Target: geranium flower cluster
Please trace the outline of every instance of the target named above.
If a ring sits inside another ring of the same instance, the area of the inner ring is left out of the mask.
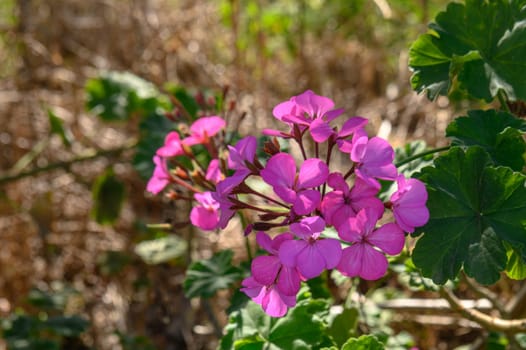
[[[182,140],[177,133],[169,134],[163,147],[159,149],[155,158],[156,170],[148,185],[149,192],[157,193],[170,182],[181,184],[181,179],[176,179],[177,171],[168,171],[165,159],[181,155],[192,156],[190,146],[201,144],[210,149],[210,153],[218,157],[211,161],[201,183],[203,191],[185,182],[186,187],[194,192],[195,205],[190,214],[190,223],[204,230],[224,229],[237,210],[251,210],[258,213],[258,219],[245,228],[245,234],[256,232],[256,242],[269,254],[256,257],[251,263],[251,275],[242,282],[242,290],[268,314],[280,318],[295,304],[301,282],[318,276],[325,270],[336,269],[348,277],[358,276],[367,280],[380,279],[389,267],[386,255],[398,255],[404,247],[405,235],[428,221],[427,194],[424,184],[417,179],[407,179],[393,166],[394,151],[387,141],[378,137],[369,138],[365,130],[367,119],[353,116],[337,127],[333,121],[343,116],[343,109],[334,109],[334,102],[309,90],[275,106],[273,116],[283,123],[286,130],[263,130],[264,134],[273,138],[263,146],[269,157],[264,166],[256,157],[257,139],[253,136],[247,136],[228,148],[228,156],[221,162],[221,154],[211,148],[211,138],[226,126],[219,117],[201,118],[190,127],[190,134]],[[277,138],[284,138],[297,143],[303,158],[299,163],[289,154],[281,151]],[[381,186],[379,180],[396,181],[397,189],[385,203],[378,198]],[[348,155],[349,167],[342,172],[330,168],[335,152],[342,152]],[[269,191],[258,191],[250,186],[252,177],[264,182]],[[328,237],[325,233],[330,226],[336,230],[338,238]],[[306,146],[307,142],[313,143],[313,155],[309,157]],[[271,237],[273,230],[282,232]]]

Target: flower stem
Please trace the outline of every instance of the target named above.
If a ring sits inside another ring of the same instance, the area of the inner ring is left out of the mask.
[[[450,145],[442,147],[425,151],[412,156],[395,163],[395,166],[398,168],[413,161],[414,160],[425,157],[426,156],[432,154],[449,150],[452,146]]]
[[[499,89],[497,95],[499,101],[501,106],[501,109],[509,113],[511,113],[511,111],[507,103],[507,99],[505,94],[503,90],[501,89]]]

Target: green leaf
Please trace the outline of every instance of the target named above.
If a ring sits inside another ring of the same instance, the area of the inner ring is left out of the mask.
[[[167,85],[166,88],[181,104],[182,106],[194,120],[197,118],[197,113],[199,109],[199,106],[194,97],[183,87],[175,85]]]
[[[185,294],[188,298],[201,297],[208,298],[213,296],[218,290],[228,288],[242,278],[243,274],[241,269],[232,265],[233,252],[230,250],[224,250],[215,254],[211,259],[198,261],[191,264],[187,271],[187,274],[183,285]]]
[[[470,110],[467,116],[456,118],[453,122],[449,124],[446,130],[446,136],[452,138],[452,145],[465,146],[477,145],[482,147],[491,157],[495,165],[502,165],[507,166],[517,171],[521,171],[525,164],[524,155],[526,151],[526,143],[523,138],[522,134],[519,130],[526,131],[526,122],[513,116],[509,113],[492,110]]]
[[[159,92],[153,84],[143,79],[128,72],[119,72],[112,71],[101,74],[99,78],[89,80],[86,85],[85,89],[87,96],[86,107],[93,113],[97,115],[102,119],[108,121],[123,121],[129,119],[132,114],[138,113],[143,115],[154,112],[159,108],[166,108],[167,104],[162,99]]]
[[[522,0],[493,0],[489,1],[475,0],[467,0],[465,4],[450,3],[445,11],[438,14],[435,19],[435,23],[430,24],[430,31],[420,36],[410,48],[409,65],[414,72],[411,80],[412,88],[419,92],[426,91],[428,98],[433,99],[440,95],[447,95],[455,79],[459,80],[460,84],[472,97],[485,100],[489,102],[502,90],[511,100],[526,99],[526,63],[522,57],[526,57],[526,11],[521,11],[526,2]]]
[[[521,249],[526,246],[525,220],[526,216],[526,197],[525,176],[506,167],[492,167],[489,157],[481,147],[473,146],[464,151],[460,148],[454,146],[449,152],[435,159],[435,167],[426,167],[418,177],[426,183],[429,197],[427,203],[430,213],[430,221],[423,227],[418,229],[417,233],[424,233],[415,246],[412,258],[415,265],[422,270],[424,276],[432,278],[435,283],[442,284],[449,279],[454,279],[463,265],[467,276],[473,277],[482,284],[491,284],[496,282],[505,268],[507,259],[503,240]]]
[[[147,264],[151,264],[153,265],[167,262],[185,255],[187,250],[187,242],[183,239],[174,235],[169,235],[169,236],[143,241],[137,244],[135,248],[135,253],[141,257]]]
[[[158,148],[160,148],[164,143],[164,139],[169,132],[174,130],[175,125],[163,115],[155,113],[153,113],[144,118],[139,125],[140,131],[140,137],[136,149],[136,153],[132,162],[135,169],[143,179],[149,179],[152,175],[155,166],[153,162],[153,158]]]
[[[82,318],[78,316],[52,316],[46,320],[43,324],[44,327],[56,334],[67,337],[78,337],[82,333],[88,329],[89,322]]]
[[[48,109],[47,112],[50,125],[50,130],[52,134],[57,134],[61,139],[64,145],[69,148],[73,140],[73,136],[70,130],[65,127],[64,126],[62,119],[57,116],[51,109]]]
[[[125,251],[112,250],[108,250],[101,253],[97,258],[97,265],[99,268],[101,273],[106,276],[115,275],[122,271],[132,260],[130,255]]]
[[[291,350],[318,349],[323,346],[327,347],[334,344],[326,344],[327,339],[325,333],[327,328],[321,317],[327,313],[328,305],[325,300],[301,300],[294,308],[290,309],[287,315],[276,320],[265,314],[260,305],[250,301],[245,308],[235,312],[231,315],[229,323],[226,327],[226,334],[221,341],[219,350],[248,349]]]
[[[507,255],[508,261],[506,267],[506,273],[509,278],[516,280],[521,280],[526,279],[526,262],[523,260],[521,252],[507,244],[505,244],[507,251]]]
[[[358,322],[359,314],[357,308],[343,308],[340,313],[334,316],[329,322],[328,334],[330,335],[339,347],[343,345],[351,336],[355,335]]]
[[[371,335],[363,335],[358,338],[352,338],[347,341],[340,350],[383,350],[384,346],[375,336]]]
[[[115,175],[111,168],[95,180],[92,191],[93,202],[92,213],[92,217],[100,224],[113,224],[118,219],[125,197],[125,190],[124,185]]]

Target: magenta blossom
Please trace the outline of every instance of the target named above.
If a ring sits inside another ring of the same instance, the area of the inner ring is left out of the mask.
[[[215,135],[224,128],[226,124],[225,120],[218,116],[211,116],[209,117],[203,117],[197,120],[191,125],[190,130],[190,136],[189,136],[183,140],[184,144],[189,146],[199,144],[206,144],[209,142],[209,138]]]
[[[259,245],[271,254],[267,256],[258,256],[252,261],[251,268],[252,276],[245,279],[242,283],[243,287],[241,291],[245,292],[255,302],[261,305],[264,311],[271,316],[276,317],[282,317],[287,311],[288,307],[294,306],[296,302],[296,295],[300,288],[300,276],[295,268],[283,265],[277,255],[283,243],[293,240],[293,235],[289,233],[281,234],[272,239],[263,232],[258,232],[256,239]]]
[[[163,146],[157,150],[156,155],[163,157],[173,157],[183,155],[185,154],[183,147],[179,134],[176,132],[171,132],[165,137],[165,141]]]
[[[325,182],[329,173],[328,167],[323,161],[313,158],[305,160],[301,166],[297,178],[296,175],[296,166],[293,157],[285,153],[278,153],[270,158],[265,168],[259,173],[265,182],[272,186],[276,194],[284,201],[293,205],[292,207],[295,212],[300,215],[305,215],[311,213],[319,205],[321,198],[320,191],[309,189],[319,186]]]
[[[311,135],[315,142],[319,143],[327,141],[331,136],[338,141],[349,136],[353,134],[357,131],[363,128],[367,123],[367,119],[360,117],[352,117],[346,121],[339,132],[332,128],[328,122],[321,118],[315,120],[311,123],[309,128]]]
[[[148,182],[147,187],[147,191],[154,194],[157,194],[163,190],[170,182],[170,175],[169,175],[165,159],[162,158],[156,155],[152,158],[155,165],[156,165],[152,176]]]
[[[350,156],[351,160],[356,163],[355,172],[357,176],[370,183],[376,185],[379,183],[374,179],[394,180],[397,176],[397,169],[393,163],[394,157],[394,150],[386,140],[378,137],[368,138],[364,131],[354,133],[352,144],[352,148]]]
[[[335,190],[326,194],[322,200],[320,208],[326,222],[331,225],[337,228],[348,218],[355,216],[360,209],[371,207],[378,211],[382,211],[384,207],[383,203],[376,197],[380,187],[366,182],[360,178],[356,178],[351,190],[340,173],[331,173],[328,178],[328,184]]]
[[[338,233],[342,239],[353,244],[343,250],[341,259],[337,268],[343,274],[350,277],[358,276],[367,280],[374,280],[378,279],[384,275],[388,266],[388,262],[384,254],[396,255],[403,249],[405,238],[404,232],[395,223],[389,223],[385,224],[379,228],[375,229],[376,224],[382,214],[372,209],[361,209],[355,217],[349,218],[344,224],[340,225]]]
[[[336,239],[326,238],[320,238],[320,234],[325,228],[325,221],[317,216],[304,218],[298,223],[293,223],[290,227],[291,231],[301,240],[288,240],[283,243],[279,251],[279,257],[283,265],[293,268],[296,267],[303,277],[309,279],[318,276],[325,269],[332,269],[338,265],[342,252],[340,243]]]
[[[218,159],[214,159],[210,161],[205,177],[205,179],[210,181],[215,184],[224,179],[224,176],[221,171],[220,167],[220,163]]]
[[[275,284],[267,286],[260,283],[252,277],[248,277],[242,281],[242,286],[241,290],[256,303],[262,306],[263,310],[271,317],[283,317],[287,312],[289,307],[292,307],[296,305],[296,295],[289,296],[282,293]]]
[[[246,170],[250,171],[246,163],[252,164],[255,158],[257,145],[257,139],[252,136],[247,136],[238,141],[234,147],[228,146],[229,151],[228,162],[228,168],[236,170]]]
[[[313,121],[319,119],[328,126],[328,123],[343,113],[343,109],[333,109],[334,103],[331,99],[316,94],[309,89],[303,93],[293,97],[288,101],[283,102],[277,105],[273,110],[273,114],[275,118],[286,123],[290,126],[289,134],[274,130],[264,130],[263,134],[274,136],[291,137],[294,124],[298,125],[301,131],[309,127]]]
[[[206,192],[202,193],[198,193],[194,194],[194,197],[199,204],[192,209],[190,215],[190,219],[193,225],[200,228],[204,230],[212,230],[217,228],[219,221],[219,212],[220,204],[213,197],[211,192]]]
[[[425,225],[429,219],[429,211],[426,206],[427,196],[427,192],[424,184],[420,181],[416,179],[405,179],[404,175],[399,175],[397,179],[398,190],[392,194],[390,200],[392,204],[392,208],[396,222],[405,231],[411,233],[415,230],[413,228]]]

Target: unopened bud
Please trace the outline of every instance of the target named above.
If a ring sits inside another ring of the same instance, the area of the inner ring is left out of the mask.
[[[176,167],[173,171],[174,175],[182,179],[187,180],[189,179],[189,177],[186,171],[179,167]]]
[[[274,154],[280,153],[280,145],[277,139],[275,137],[271,139],[271,140],[264,143],[263,151],[271,156],[276,155]]]

